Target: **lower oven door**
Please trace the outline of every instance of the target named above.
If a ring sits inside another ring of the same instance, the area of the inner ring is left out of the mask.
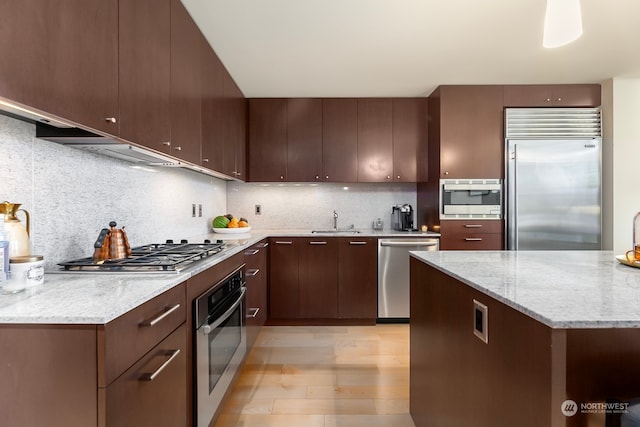
[[[207,427],[216,412],[236,373],[240,367],[246,353],[246,333],[244,319],[244,301],[246,288],[242,287],[226,305],[222,314],[213,318],[196,330],[195,344],[196,364],[197,421],[197,427]]]

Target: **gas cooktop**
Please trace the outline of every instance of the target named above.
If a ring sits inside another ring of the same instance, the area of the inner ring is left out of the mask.
[[[124,259],[97,261],[90,257],[59,263],[62,268],[59,272],[120,272],[133,273],[137,272],[152,273],[178,273],[193,263],[221,252],[226,247],[221,240],[213,243],[206,239],[203,243],[189,243],[184,240],[177,244],[169,240],[165,243],[150,244],[132,248],[132,255]]]

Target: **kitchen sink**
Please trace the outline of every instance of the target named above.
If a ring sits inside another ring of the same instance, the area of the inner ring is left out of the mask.
[[[361,231],[350,229],[332,229],[328,230],[312,230],[311,232],[315,234],[331,234],[344,233],[359,234],[360,232]]]

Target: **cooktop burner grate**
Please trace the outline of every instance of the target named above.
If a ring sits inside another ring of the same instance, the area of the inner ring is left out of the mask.
[[[224,243],[220,242],[212,243],[208,242],[202,243],[170,243],[150,244],[132,248],[132,253],[130,257],[124,259],[97,261],[90,257],[59,263],[65,272],[76,272],[80,271],[87,272],[178,272],[194,262],[212,256],[224,250]]]

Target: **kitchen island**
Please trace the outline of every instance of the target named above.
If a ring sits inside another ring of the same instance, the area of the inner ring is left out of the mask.
[[[540,251],[450,252],[412,252],[411,268],[411,413],[417,427],[460,426],[574,426],[603,425],[607,415],[602,403],[611,399],[627,400],[640,395],[640,300],[640,270],[619,264],[611,251],[560,252]]]

